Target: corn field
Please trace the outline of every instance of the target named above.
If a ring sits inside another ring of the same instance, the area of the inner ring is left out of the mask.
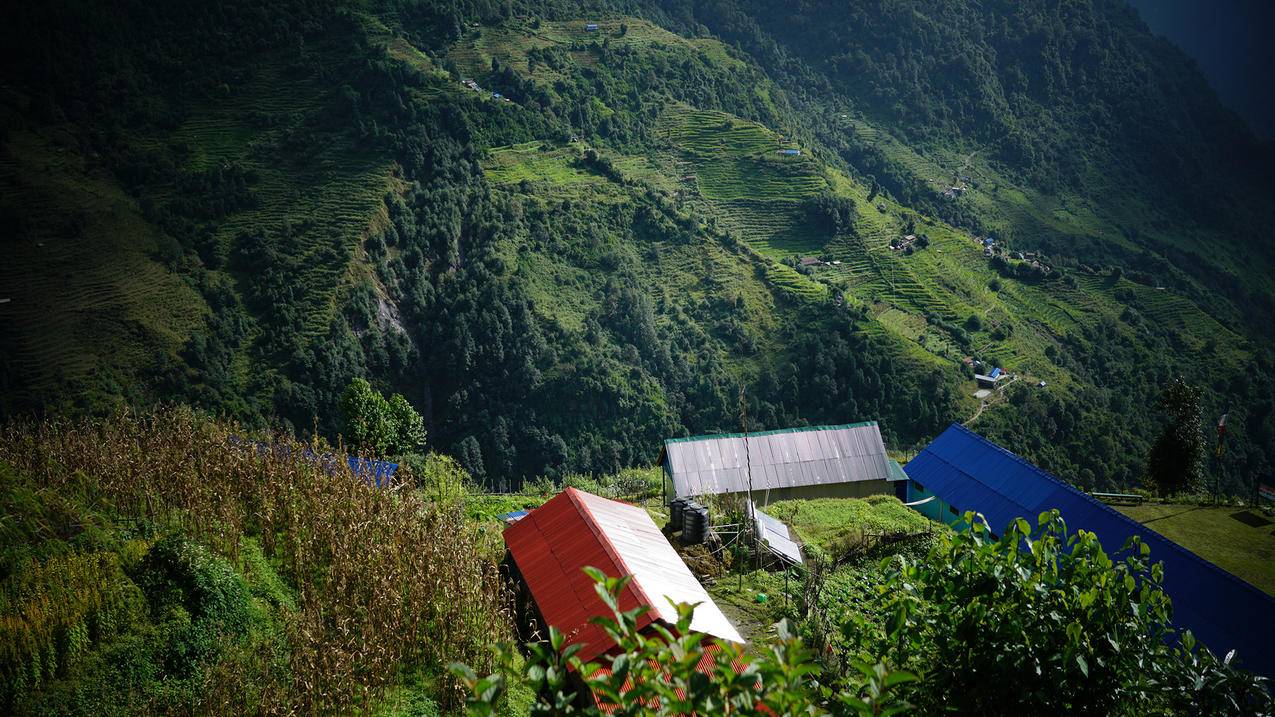
[[[49,490],[86,490],[124,516],[190,535],[236,563],[244,537],[253,537],[299,596],[286,624],[287,660],[233,652],[209,670],[203,709],[206,713],[325,714],[366,711],[406,666],[439,673],[454,659],[483,667],[492,661],[487,644],[510,636],[497,569],[478,531],[467,523],[459,506],[429,502],[408,490],[389,491],[369,488],[345,470],[327,471],[304,456],[307,446],[276,437],[272,445],[290,449],[262,452],[231,444],[237,427],[207,419],[185,409],[167,409],[149,415],[121,414],[110,418],[16,422],[0,427],[0,458]],[[445,708],[459,703],[460,685],[449,682],[440,685],[438,698]]]

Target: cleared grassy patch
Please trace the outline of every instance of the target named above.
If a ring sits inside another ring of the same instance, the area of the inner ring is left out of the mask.
[[[1270,567],[1275,559],[1275,521],[1250,508],[1163,504],[1150,504],[1135,506],[1113,506],[1122,513],[1270,594],[1275,595],[1275,571]]]
[[[557,184],[593,183],[606,181],[577,164],[578,153],[570,147],[556,148],[541,142],[530,142],[522,144],[493,149],[483,165],[485,175],[495,184],[512,184],[524,181],[545,181]]]
[[[861,499],[851,498],[828,498],[782,501],[771,504],[765,512],[789,524],[803,542],[826,550],[849,537],[900,532],[916,532],[925,530],[930,523],[925,517],[905,506],[895,496],[879,495]]]

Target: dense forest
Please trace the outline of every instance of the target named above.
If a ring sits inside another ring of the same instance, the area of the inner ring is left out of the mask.
[[[6,7],[0,14],[0,661],[0,712],[19,714],[565,714],[598,712],[583,688],[630,712],[707,715],[764,705],[774,713],[858,715],[899,713],[1270,714],[1271,692],[1248,655],[1211,654],[1175,622],[1162,564],[1139,541],[1107,546],[1054,511],[993,527],[973,511],[955,532],[885,495],[774,506],[806,548],[804,565],[767,565],[746,536],[678,550],[749,643],[706,651],[685,623],[675,639],[649,639],[615,603],[621,579],[599,576],[598,597],[615,607],[613,669],[596,673],[545,642],[511,649],[523,632],[500,522],[568,487],[643,505],[669,536],[657,456],[666,437],[877,420],[891,457],[903,462],[956,421],[1087,491],[1153,491],[1196,509],[1216,490],[1252,537],[1271,530],[1248,500],[1275,469],[1275,338],[1274,149],[1223,107],[1192,61],[1145,25],[1126,0],[448,0],[51,1]],[[1261,545],[1222,568],[1261,577]],[[747,525],[742,505],[713,502],[728,523]],[[1241,532],[1206,546],[1226,557]],[[1225,446],[1211,428],[1225,416]]]
[[[5,26],[0,218],[11,248],[12,302],[0,308],[5,414],[103,411],[179,401],[256,425],[337,438],[340,394],[357,376],[404,397],[424,417],[430,448],[451,454],[491,488],[514,488],[529,478],[650,463],[664,437],[737,429],[743,410],[754,428],[878,419],[892,448],[915,448],[951,422],[979,415],[979,429],[1088,489],[1136,486],[1160,422],[1152,407],[1174,375],[1206,388],[1206,414],[1230,410],[1233,441],[1223,487],[1240,493],[1275,462],[1270,326],[1275,326],[1270,243],[1253,230],[1270,220],[1270,150],[1223,108],[1183,55],[1151,34],[1122,2],[858,3],[647,2],[271,3],[98,4],[71,1],[11,9]],[[964,355],[1027,377],[982,411]],[[967,244],[986,234],[1003,246],[988,264]],[[886,245],[914,232],[925,239],[903,252]],[[771,147],[802,147],[797,158],[779,158]]]

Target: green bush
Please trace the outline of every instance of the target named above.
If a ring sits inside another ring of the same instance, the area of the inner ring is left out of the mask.
[[[837,715],[924,714],[1268,714],[1275,705],[1264,679],[1234,668],[1195,643],[1189,632],[1174,640],[1169,599],[1162,590],[1163,565],[1151,565],[1148,546],[1132,538],[1118,561],[1109,557],[1092,533],[1069,534],[1056,510],[1040,515],[1035,529],[1019,518],[995,541],[986,525],[967,512],[968,531],[940,534],[938,545],[920,562],[896,556],[883,562],[885,582],[859,594],[875,594],[879,620],[848,613],[839,623],[844,641],[826,651],[820,664],[781,621],[777,640],[748,658],[744,671],[730,666],[743,656],[740,646],[724,645],[706,660],[703,636],[689,632],[692,606],[680,605],[677,628],[638,633],[635,620],[646,608],[621,612],[617,598],[627,579],[610,578],[589,567],[597,592],[615,616],[599,622],[621,649],[598,664],[582,664],[560,633],[551,629],[549,642],[530,645],[527,665],[517,665],[511,648],[503,649],[500,670],[482,678],[463,665],[452,665],[470,688],[470,715],[494,715],[512,681],[529,683],[540,696],[532,714],[599,714],[597,707],[578,708],[567,672],[582,676],[586,688],[621,714],[715,716],[748,712],[761,703],[777,714]]]
[[[248,588],[242,577],[226,562],[204,547],[181,536],[170,536],[156,542],[142,562],[136,581],[147,597],[153,619],[161,623],[167,639],[164,660],[165,668],[173,675],[184,678],[193,675],[217,650],[221,639],[239,637],[247,632],[253,613]]]

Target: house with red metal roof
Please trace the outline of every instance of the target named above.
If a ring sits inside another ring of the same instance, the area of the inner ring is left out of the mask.
[[[617,647],[603,629],[590,623],[591,617],[611,617],[611,612],[596,594],[593,581],[582,569],[589,565],[613,577],[632,576],[619,597],[619,609],[627,611],[643,605],[649,608],[637,623],[640,631],[659,621],[670,629],[677,621],[677,612],[671,603],[698,603],[690,629],[724,642],[743,643],[742,637],[717,606],[643,508],[607,499],[570,487],[504,530],[504,539],[514,564],[542,621],[562,631],[568,645],[583,645],[577,656],[586,663],[610,652]]]

